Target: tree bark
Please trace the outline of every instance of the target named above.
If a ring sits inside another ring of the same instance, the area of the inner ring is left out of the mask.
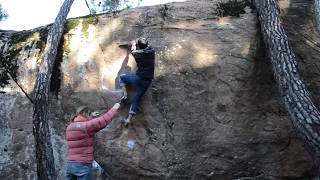
[[[315,15],[316,26],[318,31],[320,32],[320,0],[314,0]]]
[[[65,0],[61,8],[49,33],[47,40],[46,46],[44,52],[44,58],[40,64],[39,71],[35,85],[34,103],[33,110],[34,111],[33,118],[33,133],[35,138],[36,146],[37,171],[38,179],[54,180],[56,177],[54,160],[52,147],[50,131],[48,123],[48,96],[51,76],[55,58],[57,53],[58,46],[63,33],[64,25],[67,16],[74,0]]]
[[[275,77],[279,86],[280,93],[286,109],[287,110],[292,123],[294,127],[303,140],[316,163],[317,169],[319,171],[320,147],[320,113],[318,108],[315,104],[315,101],[298,72],[297,62],[293,51],[288,42],[288,38],[280,20],[280,10],[277,0],[259,0],[257,7],[259,19],[264,41],[266,45],[268,53],[270,57]]]

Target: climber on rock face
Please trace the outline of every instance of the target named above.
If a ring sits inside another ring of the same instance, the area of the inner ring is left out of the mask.
[[[131,53],[135,59],[138,68],[135,74],[124,74],[120,75],[119,79],[119,83],[122,88],[123,92],[123,96],[121,99],[122,103],[127,101],[127,96],[126,85],[132,86],[135,92],[132,99],[128,117],[121,122],[126,126],[132,123],[132,119],[136,114],[138,110],[138,104],[140,100],[147,90],[151,83],[154,77],[155,55],[155,51],[150,45],[149,47],[148,41],[144,38],[140,38],[136,41],[132,42],[131,47]]]
[[[75,116],[71,119],[71,123],[67,126],[66,134],[68,149],[67,161],[66,176],[67,180],[75,179],[92,180],[92,167],[94,147],[94,134],[106,127],[112,120],[120,106],[117,102],[108,112],[96,118],[91,118],[98,115],[96,111],[92,113],[88,108],[83,106],[78,108]]]

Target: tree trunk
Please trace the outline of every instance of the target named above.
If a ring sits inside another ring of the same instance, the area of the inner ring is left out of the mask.
[[[279,86],[281,97],[285,105],[285,107],[295,128],[296,129],[306,145],[316,163],[318,171],[320,151],[320,114],[319,110],[315,104],[313,98],[299,74],[295,55],[292,49],[289,45],[288,39],[280,20],[280,10],[277,0],[260,0],[257,9],[264,41],[266,45],[268,54],[270,56],[274,74]]]
[[[33,119],[33,133],[35,138],[36,146],[37,170],[38,179],[52,180],[56,179],[54,159],[53,154],[50,131],[48,123],[48,97],[50,81],[51,76],[55,58],[57,53],[57,49],[63,32],[65,22],[71,6],[74,0],[65,0],[61,8],[49,33],[47,40],[46,46],[44,52],[44,58],[40,64],[39,72],[37,78],[35,85],[34,103],[33,112],[34,110]]]
[[[320,32],[320,0],[314,0],[315,15],[316,26],[318,31]]]

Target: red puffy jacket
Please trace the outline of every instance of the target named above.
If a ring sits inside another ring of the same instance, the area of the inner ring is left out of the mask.
[[[117,109],[113,108],[103,115],[88,121],[80,122],[74,122],[70,124],[67,128],[66,133],[68,147],[68,151],[67,162],[71,162],[92,163],[93,159],[94,134],[98,132],[100,130],[106,127],[112,120],[112,119],[117,112]]]

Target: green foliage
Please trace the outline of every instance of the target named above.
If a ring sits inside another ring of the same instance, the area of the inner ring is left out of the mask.
[[[90,9],[91,13],[96,14],[96,13],[105,12],[111,12],[116,11],[122,9],[126,9],[131,8],[134,2],[130,0],[95,0],[91,0],[90,6],[91,5]],[[139,4],[142,0],[138,0],[134,1],[137,2]]]
[[[120,0],[105,0],[107,1],[103,1],[102,4],[103,11],[105,11],[109,12],[117,10],[117,9],[121,4],[122,1]],[[122,0],[125,2],[123,3],[128,3],[128,0]]]
[[[3,21],[7,19],[8,15],[8,14],[4,8],[3,10],[1,3],[0,6],[0,21]]]

